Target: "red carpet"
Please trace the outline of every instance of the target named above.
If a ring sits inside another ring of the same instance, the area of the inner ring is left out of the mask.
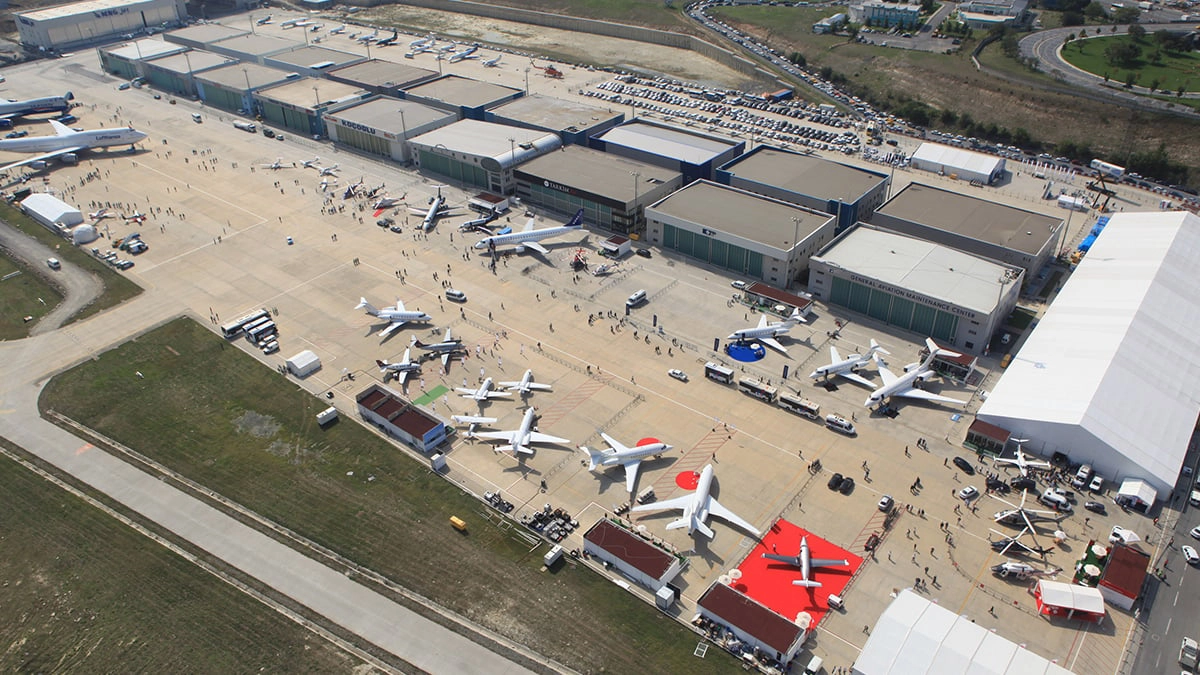
[[[741,571],[741,578],[732,582],[732,587],[790,620],[795,620],[799,612],[808,612],[813,618],[811,629],[816,627],[828,611],[827,597],[831,594],[840,595],[852,576],[862,564],[862,559],[813,534],[783,519],[777,521],[737,569]],[[792,585],[791,580],[802,578],[800,569],[785,563],[761,558],[762,553],[775,553],[788,556],[799,555],[801,536],[807,536],[811,558],[847,559],[850,566],[812,569],[810,579],[823,583],[820,588],[806,588]]]
[[[635,447],[642,447],[640,446],[655,444],[661,442],[657,439],[652,437],[649,437],[638,440]]]
[[[686,471],[678,474],[675,479],[676,485],[682,489],[690,491],[695,491],[698,486],[699,472],[691,471]]]

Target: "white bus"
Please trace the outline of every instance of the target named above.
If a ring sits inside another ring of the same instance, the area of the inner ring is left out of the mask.
[[[269,320],[266,322],[246,331],[247,340],[254,344],[258,345],[264,337],[276,335],[278,331],[275,323]]]
[[[734,376],[734,371],[728,368],[712,362],[705,363],[705,375],[707,378],[723,384],[732,384]]]
[[[819,419],[819,404],[810,400],[785,393],[780,396],[777,403],[778,406],[790,412],[815,420]]]
[[[269,311],[263,308],[251,312],[231,322],[225,324],[220,327],[225,338],[230,339],[236,337],[247,326],[263,318],[269,317]]]
[[[777,389],[766,384],[758,380],[750,378],[741,378],[738,383],[739,390],[747,394],[766,402],[773,402],[777,394]]]

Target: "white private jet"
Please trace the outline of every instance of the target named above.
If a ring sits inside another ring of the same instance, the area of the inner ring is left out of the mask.
[[[261,167],[267,168],[274,171],[275,170],[294,168],[296,166],[293,164],[287,164],[283,163],[281,158],[277,158],[273,163],[265,164],[260,164]]]
[[[566,225],[539,229],[534,229],[534,219],[530,218],[523,231],[485,237],[474,244],[474,249],[485,249],[492,251],[501,246],[512,245],[518,254],[528,249],[535,251],[543,255],[549,254],[549,250],[539,244],[541,240],[579,230],[582,228],[583,209],[580,209]]]
[[[373,207],[374,210],[373,217],[377,217],[387,210],[396,206],[405,201],[407,192],[400,197],[382,196],[376,201]]]
[[[590,449],[585,446],[578,446],[589,458],[588,471],[594,471],[598,467],[606,468],[619,465],[623,466],[625,471],[627,492],[632,494],[637,476],[642,460],[652,456],[656,458],[674,448],[653,438],[642,439],[635,447],[631,448],[625,446],[601,431],[601,436],[609,446],[609,450],[599,451]]]
[[[327,192],[330,188],[337,187],[338,182],[338,178],[334,177],[332,178],[326,177],[319,183],[319,187],[322,192]]]
[[[92,212],[88,213],[89,219],[97,222],[103,219],[116,217],[111,213],[110,213],[107,208],[102,208],[96,212]]]
[[[887,368],[877,353],[874,357],[883,384],[872,393],[863,405],[869,408],[882,404],[890,398],[897,396],[939,402],[965,404],[965,401],[930,393],[916,387],[917,380],[926,381],[937,374],[929,366],[937,356],[950,357],[960,356],[956,352],[940,349],[930,338],[926,338],[926,343],[929,353],[925,360],[918,364],[910,364],[903,375],[897,376]]]
[[[499,386],[503,387],[508,391],[513,391],[518,392],[521,397],[529,395],[533,390],[548,391],[552,390],[551,385],[535,382],[533,378],[532,370],[527,369],[523,375],[521,381],[514,381],[498,382]]]
[[[802,578],[792,581],[793,585],[811,588],[818,588],[822,586],[821,582],[813,581],[810,577],[813,569],[838,566],[849,566],[848,560],[842,559],[812,559],[807,541],[807,536],[802,536],[800,544],[800,553],[795,556],[789,556],[777,554],[762,554],[762,558],[786,563],[801,569]]]
[[[403,358],[400,362],[390,363],[386,360],[377,360],[376,362],[385,378],[390,374],[394,374],[402,386],[406,383],[407,379],[411,374],[420,370],[420,363],[411,361],[411,347],[406,349]]]
[[[870,342],[870,348],[864,355],[852,354],[843,359],[834,345],[830,345],[831,363],[817,368],[810,376],[811,378],[828,380],[830,376],[836,375],[874,389],[877,385],[856,373],[858,369],[868,365],[876,353],[891,354],[879,345],[873,338]]]
[[[409,322],[432,322],[432,317],[423,312],[406,310],[402,301],[397,299],[395,307],[376,308],[364,298],[360,298],[360,302],[354,309],[365,309],[367,314],[390,323],[378,333],[383,339],[399,328]]]
[[[346,28],[345,23],[334,28],[329,30],[328,33],[332,35],[336,35],[345,32]]]
[[[1027,476],[1029,468],[1047,469],[1051,468],[1051,464],[1045,461],[1032,459],[1023,452],[1022,445],[1024,442],[1028,442],[1029,439],[1013,439],[1017,444],[1015,457],[1011,458],[998,457],[994,459],[994,463],[1008,464],[1017,466],[1022,476]]]
[[[441,190],[442,186],[437,186],[437,195],[429,198],[429,205],[425,210],[410,206],[410,209],[413,213],[424,216],[421,227],[423,231],[428,232],[435,224],[438,218],[445,216],[453,215],[452,208],[447,205],[446,198],[442,195]]]
[[[48,120],[56,135],[0,140],[0,151],[41,153],[32,157],[0,167],[0,174],[21,166],[31,165],[38,170],[46,168],[47,160],[58,158],[67,163],[72,163],[76,160],[78,152],[128,144],[132,150],[135,144],[145,139],[148,135],[129,127],[76,131],[55,120]]]
[[[481,402],[494,398],[508,397],[513,394],[508,391],[500,391],[492,390],[493,382],[492,378],[488,376],[477,389],[474,389],[462,387],[456,388],[463,398],[469,398]]]
[[[449,63],[455,63],[467,59],[477,58],[474,53],[478,50],[478,45],[473,45],[463,50],[455,53],[449,57]]]
[[[782,321],[776,322],[769,322],[765,314],[761,316],[757,327],[739,330],[729,335],[727,339],[739,342],[751,342],[756,340],[786,355],[787,349],[775,339],[779,336],[787,335],[794,326],[799,323],[805,323],[805,319],[799,314],[799,309],[795,309],[789,317]]]
[[[409,47],[415,49],[420,49],[431,45],[436,41],[436,37],[432,34],[427,36],[410,42]]]
[[[481,61],[481,62],[484,67],[494,67],[498,66],[502,58],[502,54],[497,54],[496,56],[490,59],[485,60]]]
[[[324,167],[319,164],[319,157],[315,157],[311,160],[307,160],[302,163],[302,166],[306,168],[311,168],[318,171],[318,176],[332,176],[336,174],[339,169],[339,165],[336,163],[328,167]]]
[[[514,430],[491,432],[472,432],[473,437],[489,440],[499,440],[507,442],[492,449],[496,452],[514,452],[524,454],[533,454],[530,443],[567,444],[569,440],[538,432],[533,424],[535,412],[535,408],[531,407],[526,410],[519,428]],[[454,420],[461,423],[480,424],[493,424],[496,418],[461,416],[452,416]]]
[[[669,509],[679,509],[683,511],[681,518],[671,522],[665,528],[669,530],[687,527],[689,535],[698,530],[708,538],[713,538],[714,532],[705,524],[710,515],[718,517],[758,537],[762,534],[748,522],[744,520],[723,506],[709,494],[714,474],[712,464],[708,464],[703,469],[699,477],[696,490],[690,495],[653,503],[633,507],[630,513]]]
[[[442,342],[427,344],[418,340],[415,335],[412,338],[411,344],[425,351],[441,355],[441,360],[443,368],[443,373],[447,370],[450,358],[457,353],[461,354],[465,352],[461,340],[452,338],[451,333],[451,329],[447,328]]]

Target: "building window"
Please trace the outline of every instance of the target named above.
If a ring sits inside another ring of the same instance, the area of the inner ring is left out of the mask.
[[[964,343],[964,347],[967,349],[974,349],[974,343],[969,341]]]

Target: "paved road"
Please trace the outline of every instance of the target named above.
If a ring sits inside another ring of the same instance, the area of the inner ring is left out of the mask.
[[[96,276],[78,267],[64,262],[60,270],[55,271],[46,266],[45,259],[55,256],[55,252],[35,239],[14,228],[5,225],[0,227],[0,248],[6,249],[10,254],[25,261],[38,274],[44,277],[65,295],[64,301],[39,321],[30,332],[35,336],[58,329],[65,322],[97,298],[102,290],[102,285]]]

